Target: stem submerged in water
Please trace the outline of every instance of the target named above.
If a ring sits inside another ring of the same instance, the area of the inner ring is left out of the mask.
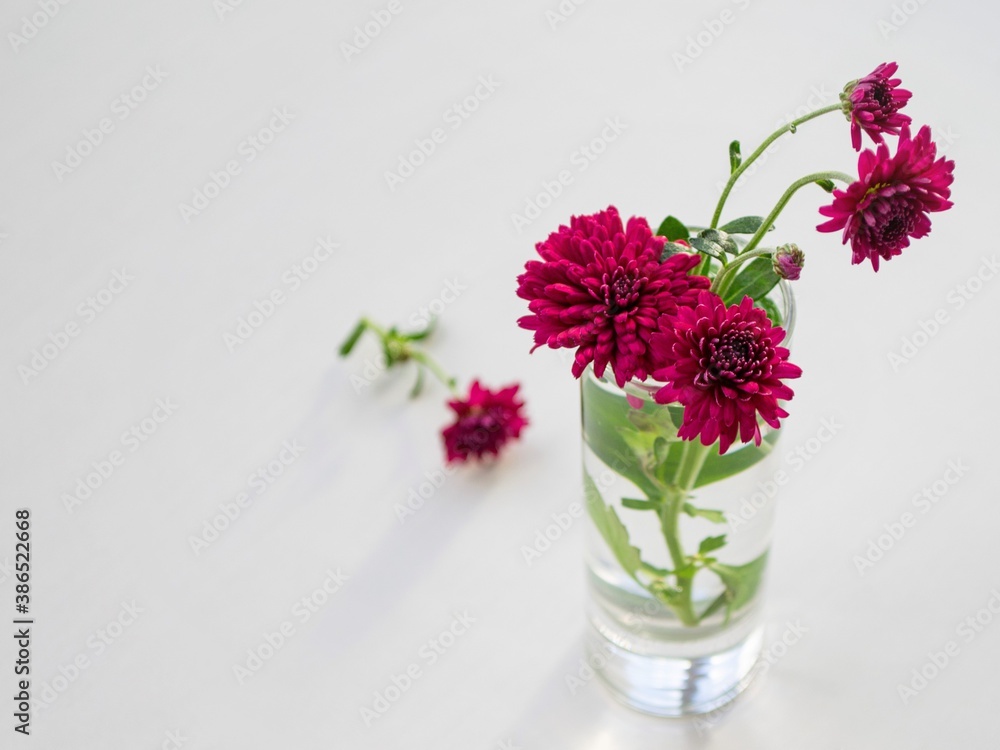
[[[684,552],[680,536],[679,522],[681,512],[709,452],[715,446],[704,446],[697,442],[685,443],[675,477],[675,481],[665,496],[660,515],[662,531],[674,566],[676,591],[670,598],[669,604],[685,626],[696,626],[699,622],[699,618],[695,612],[692,599],[694,577],[697,570]]]

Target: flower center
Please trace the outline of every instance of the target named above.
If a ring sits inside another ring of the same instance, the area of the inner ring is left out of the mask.
[[[613,316],[633,308],[638,300],[643,284],[643,279],[619,267],[615,269],[612,275],[605,274],[601,290],[603,294],[608,316]]]
[[[879,106],[884,111],[889,114],[894,113],[896,108],[893,101],[892,90],[885,79],[880,79],[871,84],[870,92],[871,97]]]
[[[708,368],[695,380],[702,385],[709,385],[721,381],[736,383],[743,383],[752,375],[759,362],[760,347],[751,331],[729,331],[709,344]]]
[[[914,230],[915,220],[915,213],[910,206],[897,204],[893,206],[888,213],[879,218],[877,223],[872,229],[873,237],[878,245],[882,246],[893,247],[902,241]]]
[[[502,413],[497,408],[485,409],[478,407],[473,407],[467,415],[460,420],[461,429],[457,441],[458,445],[467,450],[478,452],[488,447],[496,445],[503,440],[502,427]]]

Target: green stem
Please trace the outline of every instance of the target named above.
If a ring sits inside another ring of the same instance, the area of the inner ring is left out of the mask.
[[[358,324],[372,331],[381,339],[385,340],[388,336],[388,331],[374,322],[367,318],[363,317]]]
[[[425,353],[410,346],[406,346],[406,351],[407,355],[416,362],[424,367],[452,392],[453,395],[458,395],[456,384],[456,378],[448,375],[439,364]]]
[[[726,266],[721,269],[716,276],[710,288],[711,291],[721,296],[728,290],[729,284],[734,277],[736,272],[740,265],[754,258],[772,254],[770,250],[753,250],[751,251],[742,253]]]
[[[661,527],[675,571],[681,570],[688,567],[689,561],[683,550],[679,529],[679,521],[683,506],[692,488],[712,446],[704,446],[697,442],[685,442],[676,474],[674,485],[669,489],[661,512]],[[674,610],[683,624],[687,626],[694,626],[698,624],[698,618],[694,611],[692,599],[693,575],[674,575],[679,594],[673,606]]]
[[[792,197],[798,190],[806,185],[825,180],[839,180],[850,184],[855,179],[844,173],[835,171],[828,171],[811,174],[796,181],[786,190],[774,208],[761,225],[741,253],[741,255],[752,251],[760,242],[766,233],[773,225],[775,221]]]
[[[677,493],[671,493],[672,496],[667,499],[661,511],[661,525],[674,568],[679,569],[685,567],[686,559],[680,540],[678,530],[679,517],[683,502]]]
[[[720,197],[711,222],[711,228],[717,228],[726,200],[739,178],[754,161],[761,156],[771,143],[787,132],[795,133],[799,125],[827,113],[835,111],[842,111],[842,104],[838,103],[817,110],[790,122],[770,135],[731,175]]]
[[[705,255],[702,259],[700,264],[694,272],[694,275],[701,276],[708,276],[711,266],[711,260],[712,260],[709,256]]]
[[[682,502],[678,495],[667,499],[661,513],[661,526],[675,570],[680,570],[686,567],[687,563],[679,538],[679,515]],[[695,626],[699,622],[695,614],[691,598],[691,588],[692,578],[688,576],[682,576],[675,573],[676,588],[678,592],[677,596],[671,598],[670,605],[682,623],[686,626]]]
[[[689,495],[706,460],[714,445],[706,446],[697,441],[692,441],[686,444],[687,449],[682,457],[676,476],[675,482],[685,499]]]

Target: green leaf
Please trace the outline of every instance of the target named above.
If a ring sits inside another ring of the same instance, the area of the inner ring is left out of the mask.
[[[704,555],[717,549],[719,549],[726,545],[726,535],[725,534],[718,536],[714,536],[703,539],[699,545],[698,554]]]
[[[674,484],[676,473],[680,463],[684,448],[684,442],[679,440],[670,444],[670,448],[664,460],[656,466],[654,471],[657,479],[662,485],[667,486]]]
[[[676,433],[677,425],[674,420],[674,413],[665,409],[650,398],[645,398],[641,408],[631,408],[628,414],[628,421],[636,429],[652,435],[653,439],[660,438],[669,441],[677,440]],[[667,407],[671,409],[676,407]]]
[[[686,514],[692,517],[701,517],[714,523],[725,524],[727,520],[724,513],[718,510],[702,509],[696,507],[688,503],[684,503],[683,510]]]
[[[645,572],[662,579],[672,575],[672,571],[654,566],[644,561],[642,562],[642,570]]]
[[[643,464],[645,473],[657,482],[661,490],[674,482],[674,478],[683,452],[683,442],[676,434],[682,420],[683,407],[678,405],[660,405],[647,401],[641,410],[633,409],[627,417],[635,428],[635,433],[623,430],[622,437],[640,455],[646,458]]]
[[[622,498],[621,502],[624,507],[639,510],[658,510],[660,505],[650,500],[630,498]]]
[[[339,354],[342,358],[348,356],[360,338],[367,328],[367,322],[363,319],[357,323],[339,349]]]
[[[416,366],[417,374],[415,382],[410,392],[410,398],[416,398],[421,392],[424,382],[424,368],[419,366]]]
[[[673,586],[668,585],[662,581],[654,580],[647,587],[650,592],[658,599],[669,607],[681,606],[683,602],[683,592],[679,589]]]
[[[739,247],[733,238],[731,238],[727,232],[716,229],[706,229],[698,233],[699,237],[714,243],[719,246],[726,252],[730,254],[735,255],[739,253]]]
[[[667,476],[664,472],[669,468],[674,471],[680,454],[672,449],[681,442],[672,429],[665,433],[657,426],[653,420],[649,420],[647,424],[636,429],[622,429],[621,434],[624,441],[634,452],[644,477],[649,477],[654,483],[654,491],[643,490],[656,501],[660,497],[666,485],[673,481],[672,473]]]
[[[764,552],[760,557],[742,566],[732,566],[719,563],[711,563],[707,566],[719,576],[726,588],[729,595],[728,607],[730,612],[737,611],[752,600],[760,585],[767,562],[768,552]]]
[[[826,179],[816,180],[816,184],[823,188],[827,193],[832,193],[836,186],[833,180]]]
[[[727,305],[737,304],[743,299],[744,295],[749,295],[752,299],[757,300],[764,298],[780,280],[774,270],[770,256],[763,256],[750,261],[738,272],[722,297]]]
[[[699,617],[699,621],[705,620],[717,611],[729,601],[731,595],[728,589],[726,589],[705,609]]]
[[[662,236],[671,241],[680,239],[687,240],[690,235],[688,228],[678,219],[673,216],[668,216],[663,220],[656,233],[658,236]]]
[[[662,463],[667,460],[670,446],[667,440],[662,436],[657,436],[654,441],[654,454],[657,464]]]
[[[584,475],[584,488],[588,511],[597,529],[624,570],[634,579],[641,584],[636,574],[642,566],[639,550],[630,544],[627,530],[621,522],[614,509],[606,505],[596,485],[585,470]]]
[[[694,237],[689,240],[691,245],[696,251],[715,259],[721,260],[724,255],[724,248],[715,243],[702,237]]]
[[[651,462],[653,454],[656,435],[642,430],[629,427],[622,427],[620,431],[621,438],[638,460],[641,465],[645,466]]]
[[[401,337],[407,341],[419,341],[428,338],[434,330],[436,326],[437,320],[435,317],[431,317],[423,329],[401,335]]]
[[[732,234],[754,234],[764,222],[764,217],[758,216],[747,216],[738,218],[723,225],[719,230]],[[774,231],[773,225],[768,231]]]
[[[690,582],[694,577],[698,570],[697,566],[690,562],[688,562],[683,566],[678,568],[673,572],[678,579],[685,579]]]
[[[737,139],[731,142],[729,149],[729,155],[731,170],[731,174],[735,172],[740,166],[742,162],[742,158],[740,148],[740,143]]]
[[[782,314],[776,303],[768,297],[766,297],[756,300],[756,305],[764,309],[767,314],[769,319],[773,325],[780,326],[784,325]]]
[[[678,253],[688,253],[691,251],[690,247],[675,242],[669,241],[665,244],[661,254],[661,262],[665,261],[668,258]]]
[[[584,440],[591,451],[613,471],[634,484],[647,496],[658,497],[663,492],[645,472],[648,460],[651,464],[653,443],[657,434],[638,430],[630,420],[630,414],[639,412],[628,405],[623,394],[606,391],[590,377],[584,377],[582,381],[583,421]]]
[[[770,453],[778,439],[781,430],[772,430],[764,437],[760,447],[750,443],[738,449],[732,450],[721,456],[713,450],[709,453],[694,485],[695,488],[703,487],[739,473],[760,461]]]

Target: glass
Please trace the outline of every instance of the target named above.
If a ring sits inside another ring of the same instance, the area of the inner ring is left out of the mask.
[[[656,404],[652,396],[658,386],[654,381],[628,383],[624,389],[588,370],[581,379],[584,484],[588,511],[587,560],[589,590],[587,656],[608,688],[623,703],[641,711],[666,717],[711,712],[736,697],[749,683],[762,647],[761,601],[778,487],[774,447],[781,432],[761,423],[762,446],[735,443],[724,456],[718,456],[718,443],[708,448],[676,438],[683,408],[680,404]],[[782,282],[763,303],[773,321],[784,326],[791,338],[795,304],[787,284]]]

